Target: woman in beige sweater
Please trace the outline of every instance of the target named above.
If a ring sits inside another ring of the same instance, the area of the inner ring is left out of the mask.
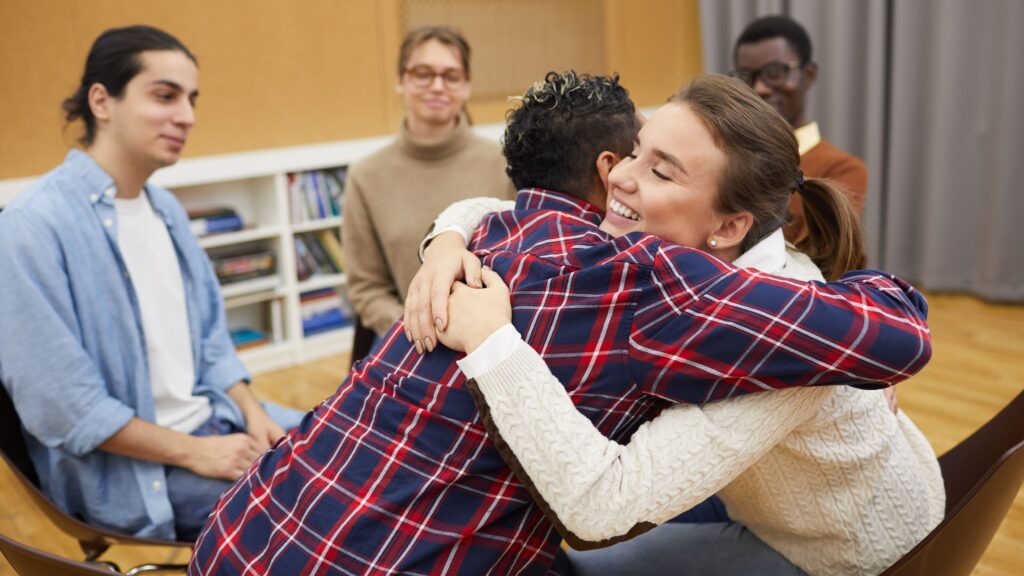
[[[937,461],[928,443],[905,414],[891,412],[882,392],[840,387],[803,388],[749,395],[703,406],[673,405],[637,430],[625,446],[606,439],[572,404],[569,396],[535,351],[523,342],[509,322],[512,313],[498,277],[491,274],[486,291],[456,287],[443,344],[472,353],[459,363],[468,377],[474,378],[484,400],[481,413],[495,426],[508,459],[569,541],[584,546],[625,536],[644,523],[660,524],[717,492],[725,503],[732,521],[713,525],[666,525],[612,548],[571,555],[576,574],[747,573],[770,574],[865,574],[881,572],[924,537],[943,517],[944,491]],[[750,100],[719,79],[703,79],[681,93],[654,115],[639,135],[635,154],[612,170],[606,232],[649,231],[681,244],[704,248],[720,243],[710,229],[719,214],[756,210],[745,198],[724,210],[718,198],[731,183],[724,174],[736,158],[737,139],[774,133],[750,128],[751,122],[784,122],[774,114],[743,116],[731,102]],[[779,219],[765,234],[745,230],[745,241],[731,258],[737,265],[801,279],[822,279],[819,271],[808,258],[784,244]],[[848,206],[843,202],[822,209],[819,182],[794,183],[811,210],[811,231],[822,230],[821,213]],[[858,257],[822,258],[830,277],[841,272]],[[789,193],[771,195],[776,214],[784,214]],[[796,163],[795,140],[760,142],[761,146],[790,146]],[[845,245],[848,254],[859,252],[859,232]],[[840,221],[839,227],[857,223],[855,217]],[[471,229],[476,223],[470,218],[459,225]]]
[[[447,27],[425,27],[408,32],[400,51],[396,87],[406,109],[399,134],[393,143],[353,165],[348,173],[344,198],[342,236],[349,297],[362,323],[382,335],[401,316],[406,290],[419,265],[415,248],[429,228],[433,216],[456,200],[483,195],[511,199],[514,191],[497,144],[474,134],[464,111],[470,94],[470,48],[462,36]]]

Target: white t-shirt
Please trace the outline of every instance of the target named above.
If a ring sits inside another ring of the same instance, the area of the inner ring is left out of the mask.
[[[152,208],[147,195],[144,191],[135,199],[115,199],[118,243],[138,299],[145,342],[157,424],[176,431],[190,433],[210,417],[212,411],[208,398],[193,395],[195,372],[189,323],[182,276],[174,247],[164,221]]]

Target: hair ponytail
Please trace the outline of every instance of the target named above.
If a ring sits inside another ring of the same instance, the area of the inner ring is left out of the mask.
[[[828,182],[820,179],[807,179],[799,190],[803,203],[803,209],[808,233],[796,243],[796,248],[807,255],[819,268],[826,279],[831,281],[836,279],[849,270],[864,268],[866,263],[862,232],[859,219],[846,197]]]

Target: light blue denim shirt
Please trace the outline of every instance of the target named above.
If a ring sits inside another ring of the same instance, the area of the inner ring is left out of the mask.
[[[86,153],[73,149],[62,164],[16,197],[0,214],[0,376],[23,421],[30,453],[44,489],[58,505],[91,523],[142,536],[174,539],[174,524],[163,464],[119,457],[95,448],[136,417],[155,422],[145,343],[137,297],[118,246],[113,181]],[[230,341],[217,281],[207,257],[190,232],[186,213],[170,192],[147,183],[145,190],[154,209],[164,220],[176,250],[184,284],[197,377],[194,394],[209,396],[215,413],[242,427],[244,420],[236,404],[225,393],[230,386],[249,378]]]

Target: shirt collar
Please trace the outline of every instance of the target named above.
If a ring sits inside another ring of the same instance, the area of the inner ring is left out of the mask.
[[[72,167],[78,176],[81,186],[76,186],[76,190],[87,196],[92,205],[103,201],[113,206],[113,198],[116,193],[113,180],[95,161],[90,155],[80,149],[71,149],[65,159],[65,165]]]
[[[95,161],[90,155],[80,149],[71,149],[66,156],[65,163],[76,171],[83,186],[76,188],[87,196],[91,204],[103,203],[113,208],[116,191],[113,180]],[[151,207],[170,228],[174,225],[169,213],[169,208],[157,197],[153,193],[151,186],[147,181],[142,193],[147,195]]]
[[[802,156],[821,142],[821,137],[818,122],[811,122],[794,130],[798,142],[799,154]]]
[[[766,273],[773,273],[783,267],[786,262],[786,245],[782,229],[778,228],[762,240],[738,257],[731,264],[739,268],[753,268]]]
[[[515,210],[553,210],[567,213],[591,221],[595,226],[600,224],[604,216],[592,204],[563,193],[537,188],[526,188],[518,191],[516,199]]]

